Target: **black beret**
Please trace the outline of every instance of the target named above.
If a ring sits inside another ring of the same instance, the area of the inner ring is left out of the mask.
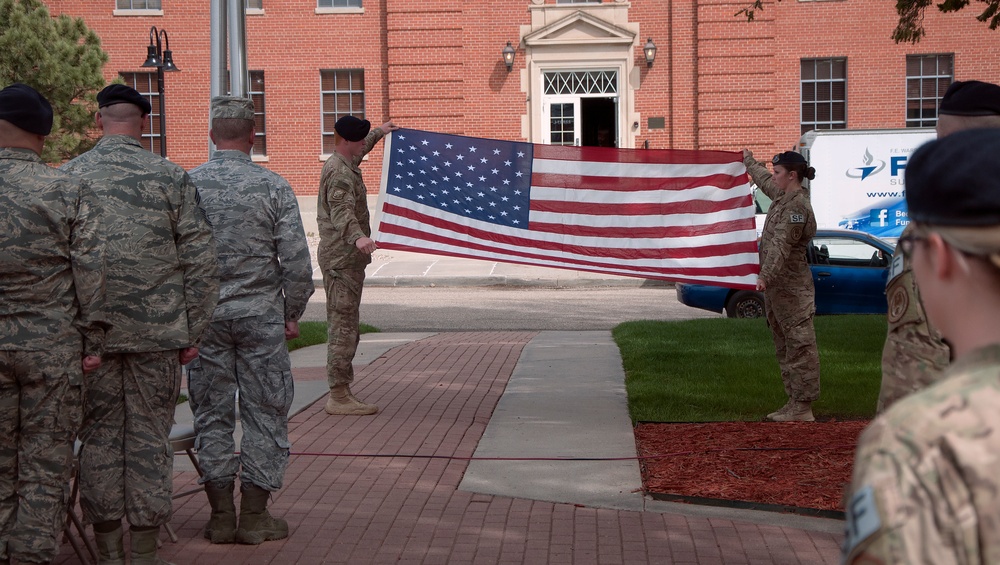
[[[984,128],[960,131],[924,144],[909,158],[905,170],[906,198],[910,219],[922,223],[944,226],[1000,226],[1000,128]]]
[[[777,165],[804,164],[808,163],[800,153],[792,151],[788,151],[775,155],[772,160],[772,164]]]
[[[956,81],[950,85],[941,101],[939,112],[941,114],[965,116],[979,116],[1000,115],[1000,86],[994,84],[978,81]]]
[[[360,119],[350,115],[346,115],[337,120],[334,127],[336,132],[343,138],[349,141],[355,142],[363,140],[367,136],[371,129],[371,123],[367,120]]]
[[[99,108],[125,103],[132,104],[140,108],[145,115],[151,113],[151,105],[149,101],[136,90],[123,84],[111,84],[103,89],[97,96],[97,100]]]
[[[53,110],[48,100],[30,86],[20,83],[14,83],[0,90],[0,119],[7,121],[25,131],[40,135],[47,135],[51,132],[53,121]]]

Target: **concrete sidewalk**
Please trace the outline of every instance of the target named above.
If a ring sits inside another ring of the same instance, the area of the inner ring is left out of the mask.
[[[173,524],[181,540],[163,545],[162,556],[175,563],[247,564],[278,563],[837,563],[842,522],[772,513],[657,502],[643,498],[636,461],[531,461],[498,459],[532,457],[635,457],[635,447],[626,410],[621,363],[609,332],[590,332],[475,332],[428,334],[371,334],[364,336],[355,389],[359,397],[380,405],[380,413],[369,417],[334,417],[326,415],[319,401],[326,392],[323,346],[296,351],[295,381],[300,410],[289,423],[293,450],[284,487],[274,495],[272,510],[290,521],[291,537],[257,546],[211,545],[201,535],[210,509],[201,493],[176,500]],[[194,487],[198,476],[177,466],[174,489],[181,491]],[[57,563],[77,563],[67,545]]]

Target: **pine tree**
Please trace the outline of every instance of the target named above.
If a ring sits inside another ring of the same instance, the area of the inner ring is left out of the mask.
[[[15,82],[28,84],[40,92],[52,104],[54,115],[53,130],[46,142],[42,157],[46,162],[57,163],[67,160],[91,148],[97,139],[92,115],[96,109],[95,94],[106,84],[101,71],[108,58],[100,45],[100,38],[86,26],[82,19],[63,15],[53,18],[40,0],[0,0],[0,88]]]

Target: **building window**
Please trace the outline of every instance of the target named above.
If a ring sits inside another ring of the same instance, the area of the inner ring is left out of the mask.
[[[317,0],[317,8],[362,8],[362,0]]]
[[[943,55],[907,55],[906,60],[906,127],[936,127],[939,104],[953,79],[953,54]]]
[[[161,10],[162,8],[161,0],[117,0],[116,5],[117,9],[122,10]]]
[[[254,104],[255,132],[255,139],[252,153],[255,155],[267,156],[266,137],[265,102],[265,90],[264,71],[249,71],[249,94]]]
[[[246,8],[248,9],[263,10],[263,0],[247,0],[246,4]]]
[[[156,73],[150,72],[121,72],[120,75],[126,85],[132,87],[149,100],[152,110],[147,119],[147,125],[141,139],[143,147],[155,154],[160,155],[160,107]]]
[[[331,154],[334,150],[334,125],[339,118],[346,115],[353,115],[361,119],[365,119],[364,102],[364,69],[341,69],[339,70],[321,70],[322,145],[324,154]]]
[[[847,124],[846,115],[847,104],[846,97],[846,58],[829,58],[825,59],[801,59],[801,134],[816,129],[846,129]]]

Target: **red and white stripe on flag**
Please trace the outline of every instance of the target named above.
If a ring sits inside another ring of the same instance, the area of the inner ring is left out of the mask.
[[[555,146],[493,140],[402,129],[387,137],[375,238],[382,248],[682,282],[692,282],[753,289],[759,272],[753,200],[741,153],[720,151],[650,150]]]

